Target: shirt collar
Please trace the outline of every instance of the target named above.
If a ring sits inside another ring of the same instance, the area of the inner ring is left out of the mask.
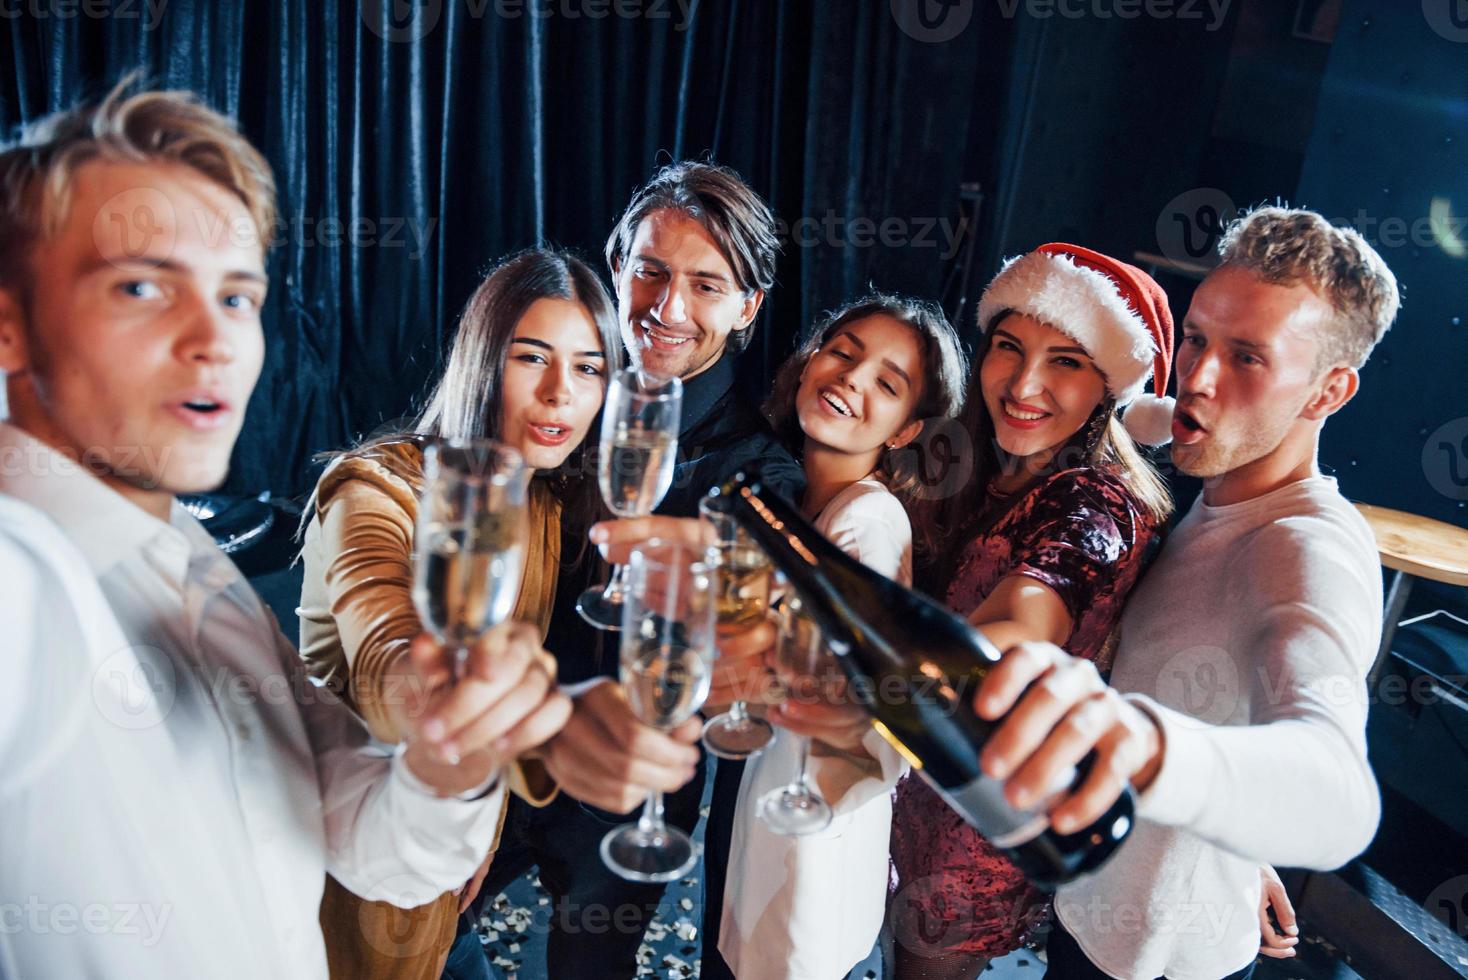
[[[703,422],[707,415],[732,387],[735,381],[734,357],[727,353],[721,355],[718,361],[706,370],[684,381],[680,426],[680,431],[687,432]]]
[[[198,535],[209,536],[174,499],[169,523],[158,520],[104,483],[77,461],[10,423],[0,421],[0,490],[43,511],[61,527],[99,577],[156,541],[165,554],[186,569],[190,554],[199,546]]]

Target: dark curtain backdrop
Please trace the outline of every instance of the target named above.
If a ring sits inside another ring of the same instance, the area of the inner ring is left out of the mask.
[[[309,458],[407,412],[439,365],[459,311],[489,261],[542,240],[581,250],[598,265],[607,230],[632,190],[662,162],[707,153],[743,172],[790,228],[778,280],[741,373],[757,393],[816,315],[871,285],[942,300],[952,314],[991,277],[1001,259],[1054,239],[1078,241],[1124,257],[1150,252],[1181,260],[1178,221],[1198,226],[1211,207],[1286,199],[1365,226],[1407,288],[1402,317],[1367,369],[1362,397],[1328,427],[1321,460],[1351,497],[1462,523],[1468,520],[1468,429],[1459,382],[1465,363],[1464,259],[1429,242],[1389,240],[1387,221],[1421,227],[1434,206],[1462,215],[1468,47],[1455,23],[1434,23],[1423,4],[1348,0],[1333,44],[1299,36],[1295,2],[1232,0],[1224,17],[1166,18],[1041,15],[1049,6],[963,0],[291,0],[0,0],[0,129],[100,94],[125,71],[140,66],[160,83],[191,88],[239,120],[277,168],[287,228],[271,258],[270,355],[239,446],[230,490],[300,494],[315,479]],[[983,191],[971,262],[955,251],[965,182]],[[1180,319],[1194,283],[1162,274]],[[971,302],[959,323],[971,336]],[[1185,504],[1197,488],[1177,486]]]
[[[793,228],[775,288],[742,369],[750,388],[760,389],[811,319],[868,284],[937,298],[948,275],[979,75],[994,63],[990,32],[975,24],[950,40],[900,27],[889,0],[692,0],[616,0],[599,4],[572,0],[270,0],[110,0],[103,18],[57,4],[0,21],[0,123],[7,129],[102,93],[130,68],[142,67],[157,84],[191,89],[237,120],[275,166],[285,227],[271,256],[272,295],[265,316],[270,348],[227,488],[243,492],[301,493],[315,479],[310,457],[408,411],[441,361],[460,308],[490,261],[541,241],[580,249],[601,269],[600,246],[631,191],[663,161],[706,154],[742,172]]]

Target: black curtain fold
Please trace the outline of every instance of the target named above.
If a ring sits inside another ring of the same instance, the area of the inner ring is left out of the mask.
[[[136,17],[30,16],[0,22],[0,126],[6,131],[103,93],[129,70],[141,69],[154,84],[191,89],[236,119],[276,168],[282,226],[269,260],[272,288],[265,315],[269,351],[226,489],[299,495],[315,481],[312,457],[410,411],[441,363],[460,309],[489,263],[510,251],[544,242],[576,248],[600,268],[604,238],[629,195],[661,162],[707,155],[740,171],[792,227],[805,217],[820,227],[813,240],[789,240],[754,343],[740,365],[746,385],[758,393],[814,317],[871,285],[936,298],[950,264],[940,249],[851,242],[849,221],[895,219],[909,233],[925,221],[955,217],[984,32],[974,28],[943,44],[905,37],[886,0],[693,0],[686,24],[676,3],[642,3],[642,17],[588,18],[585,5],[556,3],[551,17],[498,16],[493,0],[169,0],[157,25],[139,2]]]

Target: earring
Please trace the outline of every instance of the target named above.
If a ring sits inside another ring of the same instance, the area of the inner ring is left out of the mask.
[[[1106,400],[1099,408],[1090,422],[1086,439],[1085,458],[1092,461],[1095,457],[1105,434],[1113,409],[1111,400]]]

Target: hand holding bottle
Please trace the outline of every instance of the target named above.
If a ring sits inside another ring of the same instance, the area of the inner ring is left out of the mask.
[[[974,700],[974,708],[981,718],[992,721],[1003,719],[984,746],[980,759],[985,775],[1005,781],[1005,797],[1013,807],[1027,808],[1044,799],[1045,792],[1094,750],[1095,759],[1083,781],[1048,811],[1052,825],[1059,833],[1068,833],[1093,823],[1112,806],[1129,784],[1141,793],[1160,769],[1163,748],[1160,729],[1150,716],[1105,684],[1091,662],[1069,656],[1061,648],[1045,643],[1024,643],[1011,648],[987,675]]]
[[[1160,739],[1138,710],[1108,691],[1092,669],[1076,667],[1054,647],[1021,655],[1003,672],[1008,677],[986,689],[984,684],[1005,659],[983,633],[932,600],[873,571],[826,539],[787,501],[768,491],[757,477],[741,474],[717,489],[733,514],[789,581],[848,677],[876,730],[948,804],[1013,861],[1038,886],[1051,889],[1097,869],[1123,845],[1134,826],[1135,797],[1125,778],[1144,769]],[[979,758],[1003,721],[1003,710],[1021,699],[1025,684],[1052,670],[1056,676],[1040,683],[1055,690],[1030,702],[995,764],[1011,764],[1001,779],[986,770]],[[1011,801],[1005,779],[1022,769],[1047,736],[1056,739],[1018,784],[1034,790],[1041,775],[1051,780],[1024,806]],[[1083,813],[1094,814],[1090,824],[1072,823],[1063,832],[1050,821],[1058,806],[1073,821]],[[978,690],[988,690],[980,711],[971,708]],[[1093,773],[1101,747],[1107,750],[1099,778]],[[1099,703],[1071,714],[1069,709],[1091,699]]]

